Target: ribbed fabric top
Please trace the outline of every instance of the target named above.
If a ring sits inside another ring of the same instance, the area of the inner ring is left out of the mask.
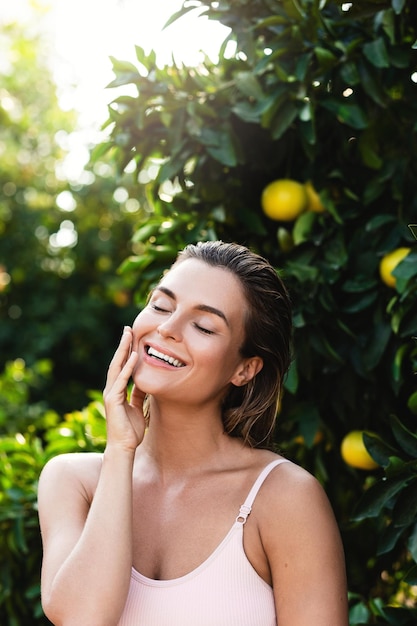
[[[259,475],[241,508],[234,524],[226,536],[210,556],[199,566],[191,572],[181,577],[168,580],[154,580],[144,576],[132,568],[131,582],[126,605],[118,626],[276,626],[277,622],[272,588],[259,576],[246,557],[243,545],[243,527],[250,512],[255,498],[264,480],[274,467],[288,460],[280,459],[267,465]]]

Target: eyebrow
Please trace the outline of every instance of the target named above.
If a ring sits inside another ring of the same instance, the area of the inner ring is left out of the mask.
[[[200,304],[195,307],[197,310],[207,312],[215,315],[221,318],[225,322],[228,327],[229,323],[225,314],[219,309],[215,307],[208,305],[204,304]],[[175,301],[177,300],[175,293],[170,290],[162,285],[159,285],[154,288],[153,292],[160,291],[166,295],[170,298]]]

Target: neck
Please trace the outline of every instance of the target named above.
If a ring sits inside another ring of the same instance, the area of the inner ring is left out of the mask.
[[[231,443],[235,443],[229,436],[225,434],[220,411],[206,406],[202,408],[176,407],[162,407],[152,398],[149,427],[140,448],[160,469],[167,472],[186,471],[192,472],[210,464],[216,463],[217,458],[219,463],[224,449],[228,450]]]

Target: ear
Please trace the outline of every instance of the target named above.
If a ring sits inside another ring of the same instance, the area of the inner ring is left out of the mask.
[[[258,356],[254,356],[243,360],[240,364],[232,378],[230,382],[237,386],[244,386],[254,378],[263,367],[263,362],[262,358]]]

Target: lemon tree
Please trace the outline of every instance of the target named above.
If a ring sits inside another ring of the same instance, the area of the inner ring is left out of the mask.
[[[284,276],[294,304],[294,361],[285,385],[276,435],[277,446],[313,472],[326,487],[346,541],[348,578],[352,597],[363,598],[358,623],[377,622],[376,607],[403,603],[397,579],[417,560],[417,546],[411,553],[412,527],[381,547],[396,511],[384,511],[365,525],[348,525],[356,503],[386,469],[356,471],[341,457],[340,442],[351,431],[375,432],[391,450],[396,446],[388,424],[390,415],[401,415],[406,426],[415,430],[413,394],[416,388],[417,350],[413,339],[417,326],[417,253],[407,223],[417,223],[415,121],[417,117],[416,82],[417,4],[412,0],[392,0],[345,3],[334,0],[289,0],[285,3],[235,0],[194,0],[193,7],[230,28],[216,64],[207,59],[198,68],[159,68],[155,58],[136,48],[138,64],[114,61],[115,87],[130,85],[138,97],[118,97],[110,108],[108,154],[137,181],[146,167],[159,168],[148,185],[145,207],[151,217],[135,233],[135,252],[123,267],[142,291],[152,285],[167,262],[156,251],[200,239],[217,238],[242,242],[267,257]],[[388,290],[379,273],[379,263],[385,252],[404,247],[413,249],[397,270],[396,292]],[[417,495],[406,481],[396,486],[408,497],[399,497],[399,528],[404,530],[404,519],[417,519]],[[296,436],[320,431],[325,434],[324,440],[311,447],[296,444]],[[278,181],[290,181],[291,193],[284,199],[276,194],[284,184]],[[165,181],[175,190],[166,201]],[[171,21],[188,13],[186,5]]]

